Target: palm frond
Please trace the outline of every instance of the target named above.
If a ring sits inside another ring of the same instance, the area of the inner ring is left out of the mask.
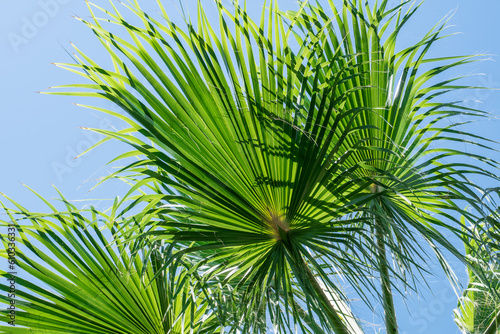
[[[220,324],[209,301],[182,261],[177,261],[166,270],[160,270],[167,257],[172,256],[172,246],[158,244],[154,249],[144,249],[141,255],[149,258],[146,266],[142,257],[131,255],[125,246],[115,243],[113,236],[118,225],[124,223],[124,217],[114,217],[94,209],[79,210],[63,198],[67,211],[54,211],[50,213],[36,213],[28,211],[15,202],[17,209],[4,208],[10,219],[1,225],[15,226],[15,242],[7,235],[1,235],[6,250],[9,242],[15,244],[15,267],[24,274],[14,275],[16,315],[15,326],[5,325],[0,327],[2,333],[78,333],[82,334],[101,333],[219,333]],[[8,294],[9,286],[4,283],[0,285],[2,292],[1,302],[9,304]],[[10,279],[12,275],[2,270],[2,277]],[[8,257],[7,251],[2,251],[2,257]],[[1,310],[7,316],[9,311]]]

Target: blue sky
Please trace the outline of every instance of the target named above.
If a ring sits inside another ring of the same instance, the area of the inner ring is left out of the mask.
[[[98,136],[79,127],[120,128],[121,124],[115,120],[92,111],[75,106],[74,102],[92,104],[92,101],[69,97],[51,96],[35,93],[56,85],[81,82],[80,78],[50,64],[54,62],[72,62],[70,41],[97,60],[106,61],[103,50],[88,29],[71,16],[76,15],[87,17],[88,11],[84,0],[5,1],[0,27],[0,73],[1,81],[0,140],[2,157],[0,161],[0,191],[21,202],[30,209],[41,210],[43,206],[21,183],[27,184],[45,197],[56,197],[53,184],[70,199],[82,200],[81,205],[91,202],[101,208],[106,208],[111,198],[124,192],[126,187],[119,183],[108,183],[89,192],[99,178],[113,171],[104,164],[127,148],[117,143],[110,143],[75,160],[74,157],[99,140]],[[464,1],[452,0],[427,0],[402,35],[404,44],[410,44],[446,15],[454,12],[448,32],[458,34],[444,40],[431,50],[431,56],[441,56],[471,54],[491,54],[493,59],[466,66],[452,74],[484,74],[468,77],[463,83],[474,86],[485,86],[500,89],[500,68],[498,63],[500,52],[500,19],[500,2],[495,0]],[[429,280],[433,293],[424,291],[419,301],[413,293],[408,304],[409,311],[398,301],[398,316],[402,333],[456,333],[457,329],[452,320],[452,312],[457,300],[441,274]],[[453,98],[499,115],[500,93],[493,91],[458,91]],[[485,136],[499,140],[498,121],[490,121],[473,125]],[[376,324],[381,324],[381,318],[362,311],[361,317]],[[297,8],[295,1],[281,0],[279,5],[284,8]],[[156,1],[142,0],[145,8],[154,11]],[[263,1],[255,0],[255,10],[259,12]],[[457,272],[464,278],[464,269],[457,264]],[[165,5],[175,11],[170,0],[164,0]],[[96,0],[97,4],[105,5],[106,1]],[[104,107],[115,109],[112,105],[104,103]]]

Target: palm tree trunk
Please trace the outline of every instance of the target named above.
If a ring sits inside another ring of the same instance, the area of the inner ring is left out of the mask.
[[[398,330],[396,316],[392,291],[389,273],[389,269],[387,263],[387,255],[385,245],[383,227],[381,220],[377,215],[373,215],[375,222],[377,249],[377,254],[379,261],[379,268],[381,279],[381,286],[386,328],[386,332],[389,334],[398,334]],[[379,187],[375,182],[371,186],[371,193],[374,194],[380,191]],[[381,210],[384,211],[379,198],[378,203]]]
[[[324,331],[316,322],[310,315],[307,311],[305,311],[294,299],[293,303],[298,312],[297,313],[300,318],[313,330],[313,333],[323,333]]]
[[[328,319],[332,328],[336,334],[350,334],[351,332],[346,324],[339,315],[339,311],[335,309],[324,290],[319,283],[300,253],[295,251],[289,241],[287,232],[278,227],[280,237],[285,247],[296,261],[298,273],[301,277],[305,277],[310,282],[313,289],[312,293],[315,293],[323,307],[325,308]]]
[[[386,330],[388,334],[397,334],[398,332],[395,309],[390,279],[388,266],[387,265],[387,256],[385,247],[384,236],[379,218],[375,218],[376,224],[376,231],[377,247],[379,262],[379,267],[381,278],[381,285],[384,307]]]
[[[306,275],[321,303],[327,311],[326,313],[334,331],[337,334],[350,334],[350,330],[347,328],[346,324],[339,315],[337,309],[335,309],[330,300],[312,272],[307,265],[307,264],[301,257],[301,265]]]

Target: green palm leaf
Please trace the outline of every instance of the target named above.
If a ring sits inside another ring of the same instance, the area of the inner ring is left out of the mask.
[[[19,210],[5,209],[17,231],[16,250],[16,264],[25,274],[15,277],[16,303],[15,327],[7,325],[0,326],[0,331],[4,333],[79,333],[84,334],[101,333],[219,333],[219,323],[210,305],[210,301],[199,287],[187,268],[178,260],[166,271],[159,270],[167,257],[172,255],[172,247],[157,245],[155,249],[143,250],[142,255],[148,257],[148,264],[144,265],[143,259],[137,256],[131,256],[125,247],[115,244],[111,236],[124,218],[99,212],[94,209],[78,210],[71,204],[63,199],[67,212],[56,211],[46,214],[28,212],[14,201]],[[2,283],[0,287],[2,294],[1,301],[8,304],[7,293],[10,287]],[[5,234],[1,236],[5,247],[9,241]],[[1,272],[3,277],[10,277],[6,272]],[[8,256],[4,250],[2,256]]]

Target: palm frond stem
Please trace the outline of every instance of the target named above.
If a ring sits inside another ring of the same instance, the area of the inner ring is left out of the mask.
[[[316,278],[303,258],[299,255],[300,257],[299,270],[303,271],[314,290],[319,300],[323,306],[326,310],[326,314],[335,333],[338,334],[350,334],[351,332],[339,314],[339,312],[334,306],[326,294],[324,290]]]
[[[385,321],[387,333],[396,334],[398,333],[398,328],[396,319],[396,315],[389,273],[387,262],[386,248],[385,247],[384,236],[379,218],[376,218],[376,224],[377,226],[376,231],[377,247],[380,266],[379,268],[381,277],[381,284],[383,301],[384,305]]]
[[[381,286],[383,301],[386,329],[387,333],[396,334],[398,333],[398,329],[391,284],[387,262],[387,256],[384,238],[384,235],[382,223],[379,217],[375,215],[376,236],[377,248],[377,254],[379,261],[379,267],[381,279]],[[371,189],[372,193],[378,192],[378,186],[374,183]]]

